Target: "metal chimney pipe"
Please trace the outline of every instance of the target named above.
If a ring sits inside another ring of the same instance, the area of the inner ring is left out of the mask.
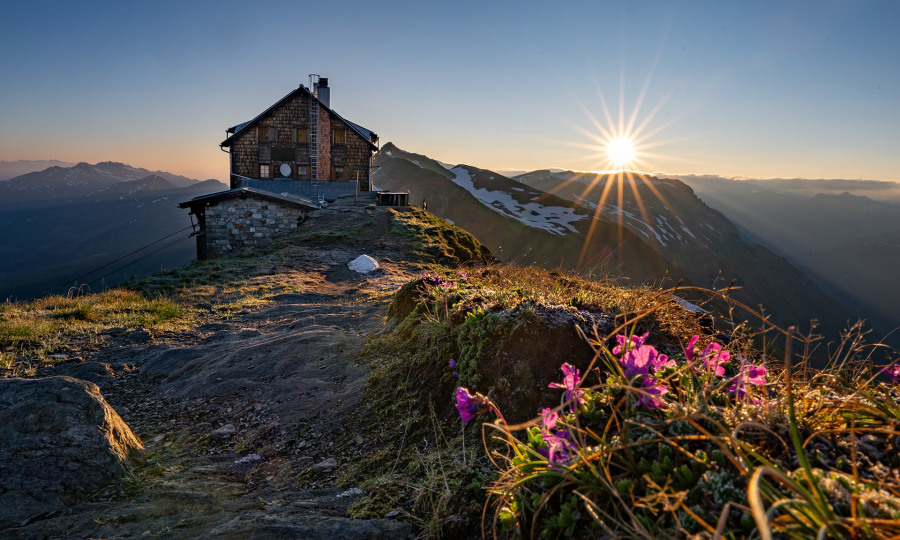
[[[316,95],[320,102],[327,107],[330,108],[330,89],[328,86],[328,78],[320,77],[316,85]]]

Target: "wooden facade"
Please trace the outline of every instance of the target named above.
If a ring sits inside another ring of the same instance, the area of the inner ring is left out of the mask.
[[[371,187],[371,170],[372,156],[377,150],[378,135],[344,119],[329,108],[327,79],[321,78],[314,93],[302,85],[250,121],[227,129],[228,138],[219,145],[230,152],[231,188],[238,188],[250,183],[259,188],[266,185],[255,180],[282,180],[278,185],[279,191],[284,189],[284,180],[297,180],[297,192],[302,192],[303,185],[315,180],[319,182],[359,180],[359,191],[369,191]],[[317,171],[313,179],[313,167]]]

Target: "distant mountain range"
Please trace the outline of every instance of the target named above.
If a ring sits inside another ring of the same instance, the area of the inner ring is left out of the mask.
[[[883,202],[900,203],[900,182],[874,180],[783,178],[760,179],[725,177],[709,175],[670,175],[671,177],[680,179],[700,193],[713,189],[721,192],[728,191],[736,195],[759,190],[794,195],[806,198],[822,195],[839,195],[843,193],[860,196]]]
[[[835,337],[856,316],[783,257],[774,254],[766,247],[746,241],[726,216],[704,204],[683,181],[643,175],[622,176],[543,170],[508,178],[494,172],[463,165],[448,168],[426,156],[406,152],[388,142],[376,157],[375,185],[383,189],[409,191],[412,204],[427,203],[428,210],[470,231],[502,259],[551,268],[559,267],[593,274],[630,277],[633,284],[666,278],[671,285],[677,281],[716,289],[735,283],[734,297],[754,307],[762,303],[775,322],[807,328],[811,319],[818,319],[822,330]]]
[[[94,290],[140,275],[166,268],[180,267],[194,259],[196,252],[194,239],[190,237],[191,217],[177,204],[197,196],[227,189],[226,185],[215,180],[199,181],[168,173],[131,167],[120,163],[105,162],[94,165],[82,163],[69,167],[53,166],[42,171],[28,173],[0,184],[0,223],[4,227],[6,238],[0,246],[0,298],[28,299],[50,293],[64,293],[73,285],[87,284]]]
[[[68,202],[78,198],[95,196],[102,199],[110,197],[102,192],[124,182],[139,182],[152,177],[166,181],[166,185],[156,183],[156,187],[151,183],[135,184],[132,189],[171,189],[187,187],[197,184],[197,180],[160,171],[152,172],[146,169],[132,167],[121,163],[111,162],[102,162],[94,165],[82,163],[69,167],[54,166],[40,171],[28,173],[9,180],[0,184],[0,205],[9,206],[13,205],[30,207],[51,205]]]
[[[70,167],[75,165],[75,163],[70,163],[57,160],[28,160],[6,161],[0,160],[0,182],[4,181],[32,172],[40,171],[52,167]]]
[[[891,193],[900,192],[900,184],[890,182],[860,181],[859,187],[845,181],[810,180],[740,181],[724,178],[692,176],[683,178],[708,205],[721,211],[738,227],[745,238],[762,244],[785,257],[808,274],[823,288],[864,318],[883,334],[900,326],[900,282],[896,279],[900,265],[900,197],[893,203]],[[900,342],[900,336],[895,335],[889,341]],[[859,193],[866,193],[880,200],[875,200]]]

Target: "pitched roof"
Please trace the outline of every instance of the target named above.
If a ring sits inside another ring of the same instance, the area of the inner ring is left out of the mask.
[[[251,120],[237,125],[227,129],[226,132],[232,134],[221,143],[219,147],[230,147],[234,139],[248,129],[256,125],[259,121],[288,100],[299,94],[304,93],[308,94],[312,99],[318,99],[302,84],[297,88],[285,96]],[[373,132],[354,123],[350,122],[342,117],[337,113],[317,100],[319,105],[342,122],[346,124],[365,140],[373,150],[377,151],[378,147],[372,141],[372,136],[377,140],[377,135]]]
[[[274,201],[298,208],[309,209],[316,209],[319,207],[311,201],[298,197],[285,194],[278,194],[250,188],[236,188],[220,192],[199,196],[185,202],[178,204],[179,208],[193,208],[201,206],[206,206],[213,203],[232,198],[241,197],[241,198],[252,197]]]

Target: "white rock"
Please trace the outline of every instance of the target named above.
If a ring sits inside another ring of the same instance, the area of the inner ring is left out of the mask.
[[[230,435],[236,432],[236,429],[234,425],[229,423],[211,432],[214,436]]]
[[[233,462],[236,464],[249,463],[251,462],[262,461],[263,459],[259,454],[253,453],[239,459]]]
[[[362,495],[365,493],[361,488],[355,487],[336,495],[336,498],[353,497]]]
[[[373,258],[365,254],[360,256],[348,263],[348,267],[352,270],[358,273],[369,273],[379,268],[377,261]]]

